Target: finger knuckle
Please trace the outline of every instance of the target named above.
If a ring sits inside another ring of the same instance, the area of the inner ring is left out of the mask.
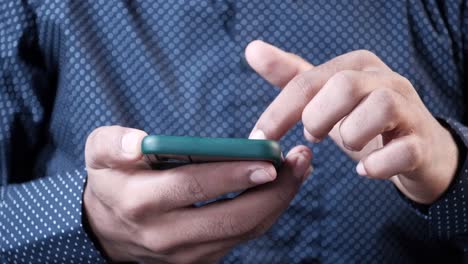
[[[399,117],[399,111],[397,99],[395,93],[389,89],[378,89],[374,91],[374,95],[376,98],[378,104],[381,107],[385,120],[393,120]]]
[[[189,173],[188,182],[186,185],[186,190],[189,195],[198,201],[202,201],[210,199],[209,198],[209,197],[202,185],[195,174],[193,173]]]
[[[417,94],[410,80],[405,77],[398,74],[399,73],[394,73],[393,84],[394,87],[404,96],[408,98],[416,94],[417,96]]]
[[[346,122],[346,118],[339,127],[340,137],[341,135],[343,146],[346,148],[353,151],[358,151],[362,149],[363,148],[362,143],[358,141],[358,134],[355,130],[355,126],[350,124],[348,120],[348,122]]]
[[[361,96],[361,92],[360,87],[359,87],[355,85],[356,81],[356,72],[351,70],[344,70],[346,71],[341,71],[334,74],[329,80],[327,84],[327,86],[333,86],[338,87],[340,88],[340,92],[344,95],[344,97],[354,100],[358,100]]]
[[[396,73],[394,74],[397,74],[397,79],[396,77],[397,83],[398,81],[400,85],[397,86],[399,86],[408,88],[412,87],[412,85],[411,81],[407,78],[401,75],[399,75]]]
[[[219,232],[226,234],[227,237],[243,237],[249,234],[253,226],[250,224],[251,220],[239,215],[230,214],[226,212],[220,220],[215,222],[214,226],[218,233]]]
[[[406,145],[405,150],[407,153],[409,167],[409,171],[413,171],[420,167],[423,161],[423,151],[421,145],[418,140],[414,139],[412,140],[407,141]]]
[[[245,224],[249,222],[244,220],[246,219],[241,219],[241,217],[235,216],[230,214],[226,214],[222,225],[221,227],[223,230],[225,232],[231,237],[239,236],[245,234],[249,231],[249,228],[247,224]]]
[[[133,223],[137,223],[141,221],[144,217],[146,209],[144,203],[143,203],[138,199],[137,199],[133,196],[127,196],[124,200],[120,202],[119,210],[120,210],[122,216],[128,221]]]
[[[310,98],[311,92],[312,88],[311,90],[312,85],[306,73],[302,73],[297,75],[291,80],[289,84],[294,90],[298,90],[304,97],[305,98]]]
[[[360,49],[353,52],[353,54],[360,62],[361,68],[367,67],[378,64],[380,62],[380,58],[374,53],[368,50],[364,49]]]
[[[366,49],[358,49],[360,50],[356,50],[356,52],[357,56],[371,59],[376,58],[378,57],[371,51]]]

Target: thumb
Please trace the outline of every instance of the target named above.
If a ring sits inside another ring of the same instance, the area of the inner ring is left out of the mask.
[[[253,41],[246,47],[245,52],[246,59],[250,66],[260,75],[272,84],[281,88],[282,88],[297,75],[302,72],[312,69],[313,65],[309,63],[300,57],[294,54],[286,52],[274,46],[259,40]]]
[[[135,129],[116,126],[104,126],[96,129],[88,136],[85,149],[85,153],[86,167],[94,169],[98,169],[118,167],[132,164],[141,159],[142,155],[141,148],[141,143],[143,139],[147,134],[143,131]]]

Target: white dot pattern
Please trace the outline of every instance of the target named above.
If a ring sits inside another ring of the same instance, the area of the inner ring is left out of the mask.
[[[466,122],[466,69],[468,38],[468,1],[415,1],[293,0],[105,1],[72,1],[52,0],[36,1],[2,0],[0,4],[0,164],[1,182],[0,233],[1,263],[96,263],[104,261],[83,228],[81,200],[85,176],[83,150],[87,135],[98,126],[115,124],[138,128],[156,134],[221,137],[246,137],[259,116],[279,92],[248,68],[242,55],[245,47],[253,39],[263,39],[318,64],[351,50],[367,49],[375,53],[394,70],[410,80],[431,112],[436,116]],[[409,263],[452,262],[460,256],[453,243],[466,240],[465,194],[468,177],[465,164],[448,193],[423,215],[409,207],[389,182],[364,179],[354,172],[355,163],[348,158],[329,140],[313,145],[315,170],[287,210],[264,236],[234,248],[221,262],[226,263]],[[305,142],[300,123],[280,141],[285,150]],[[466,128],[461,123],[452,126],[465,141],[459,147],[466,151]]]
[[[57,175],[41,180],[37,180],[21,184],[9,185],[7,189],[2,189],[2,202],[0,217],[2,225],[1,248],[2,257],[12,263],[95,263],[101,259],[99,252],[89,245],[89,238],[83,231],[81,215],[81,192],[84,176],[83,172],[76,171],[62,175]]]
[[[429,208],[428,215],[432,225],[432,230],[435,236],[448,240],[458,236],[461,241],[466,240],[468,232],[468,155],[467,155],[466,147],[461,149],[460,148],[461,154],[457,176],[454,180],[446,193],[435,203]],[[468,146],[468,128],[455,120],[448,120],[448,124],[452,127],[455,135],[465,146]],[[468,252],[468,243],[464,242],[459,245],[463,248],[464,252]]]

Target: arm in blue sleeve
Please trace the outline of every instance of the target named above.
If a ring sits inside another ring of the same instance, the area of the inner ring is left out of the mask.
[[[459,248],[465,252],[468,252],[468,127],[468,123],[463,123],[458,120],[447,119],[442,121],[452,134],[457,143],[460,155],[459,156],[458,168],[454,179],[446,192],[436,202],[429,206],[415,205],[420,213],[430,221],[432,234],[435,238],[452,242]],[[464,80],[465,97],[468,96],[468,37],[468,1],[464,1],[463,6],[463,19],[461,32],[463,32],[463,51],[462,72]],[[465,113],[465,121],[468,121],[468,113]]]
[[[459,164],[456,175],[448,189],[441,198],[427,208],[425,214],[430,222],[432,235],[438,239],[451,241],[466,252],[468,251],[468,158],[467,154],[468,146],[468,127],[454,120],[448,119],[446,122],[455,138],[459,148]]]
[[[53,74],[46,67],[37,43],[35,16],[27,1],[0,1],[0,263],[101,263],[103,259],[83,228],[82,219],[82,195],[85,178],[84,169],[64,168],[60,175],[37,175],[35,167],[44,166],[35,160],[47,140],[47,126],[52,109],[55,90]]]
[[[468,151],[468,107],[465,111],[465,116],[464,120],[455,120],[448,118],[438,119],[451,133],[457,144],[459,151],[458,167],[454,179],[444,194],[436,201],[430,205],[422,205],[413,202],[400,193],[405,200],[415,209],[418,214],[429,221],[431,228],[430,232],[434,239],[450,242],[467,254],[468,250]],[[462,6],[462,15],[463,19],[461,31],[463,35],[463,58],[460,64],[461,69],[461,73],[464,79],[463,85],[465,98],[468,96],[468,40],[468,0],[464,0]]]

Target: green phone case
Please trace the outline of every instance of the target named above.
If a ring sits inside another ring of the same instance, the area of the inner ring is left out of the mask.
[[[241,138],[216,138],[194,137],[177,136],[149,135],[144,138],[142,142],[142,151],[152,164],[175,164],[198,163],[220,161],[237,161],[258,160],[271,162],[276,168],[280,167],[283,160],[280,146],[277,141],[269,140],[253,140]]]

